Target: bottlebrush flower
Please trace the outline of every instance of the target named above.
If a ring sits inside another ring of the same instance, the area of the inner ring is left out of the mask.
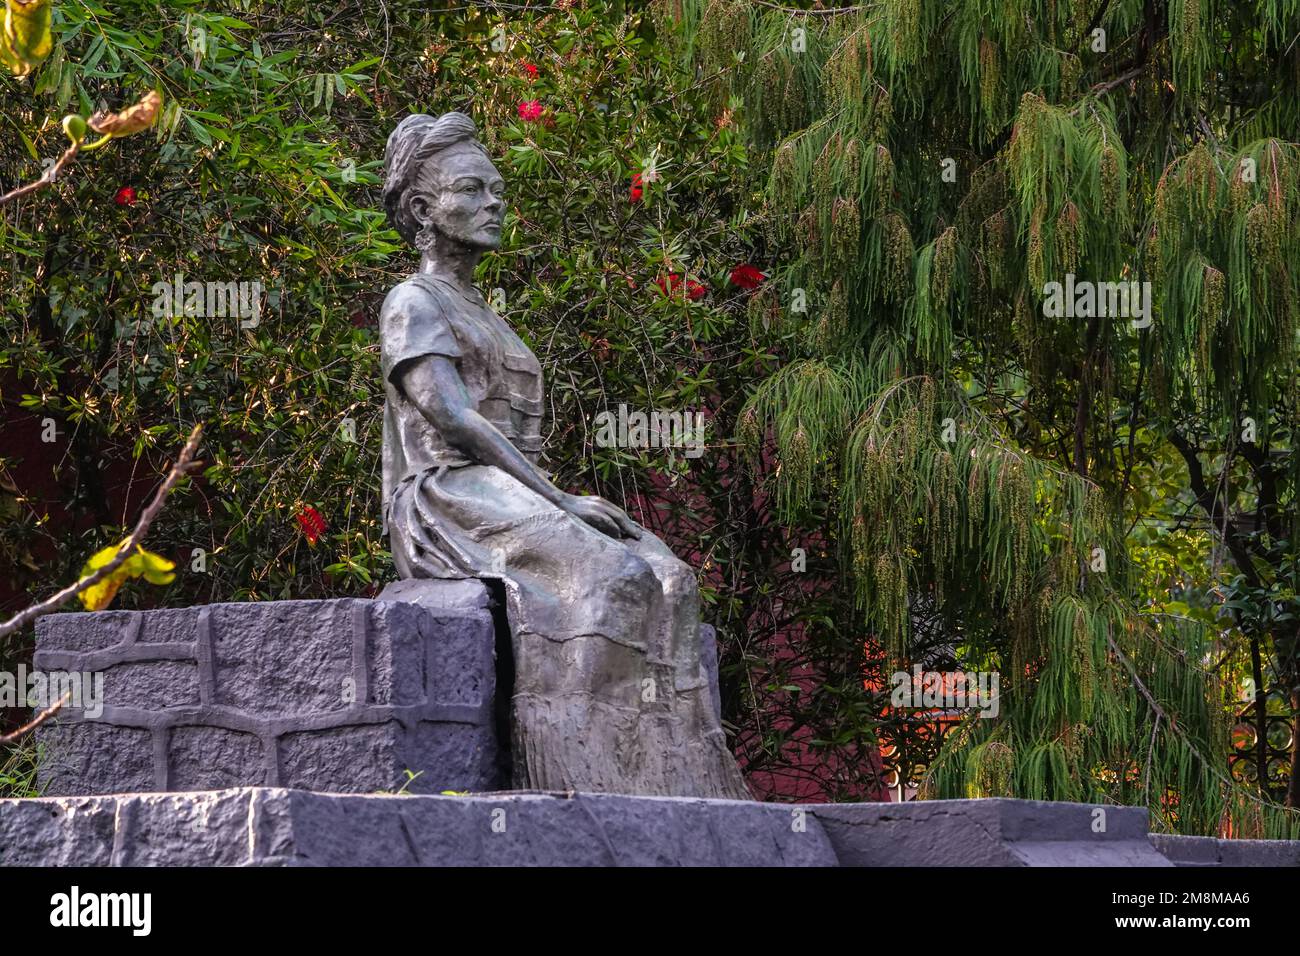
[[[522,68],[532,82],[538,78],[538,67],[535,65],[526,61],[521,61]]]
[[[543,108],[539,100],[528,100],[519,102],[517,109],[519,116],[526,121],[533,122],[541,118],[543,112]]]
[[[131,186],[124,186],[117,191],[114,197],[114,202],[120,206],[134,206],[136,202],[136,192]]]
[[[671,294],[680,283],[680,275],[676,273],[671,273],[667,277],[661,276],[656,278],[655,282],[665,296]]]
[[[730,273],[730,280],[732,284],[744,289],[753,289],[758,287],[764,279],[764,274],[756,267],[747,263],[736,266]]]
[[[672,273],[665,277],[661,276],[655,280],[661,292],[666,296],[682,291],[682,277],[676,273]],[[708,291],[708,286],[692,279],[687,279],[684,287],[686,295],[691,301],[699,301]]]
[[[630,202],[635,203],[641,201],[643,193],[642,177],[642,173],[635,173],[632,178],[632,182],[630,190]]]
[[[317,510],[311,506],[306,506],[297,516],[297,520],[310,545],[314,546],[327,527],[326,522]]]

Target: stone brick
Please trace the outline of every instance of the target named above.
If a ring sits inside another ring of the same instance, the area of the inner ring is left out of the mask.
[[[265,746],[256,735],[215,727],[193,726],[178,726],[170,729],[168,750],[169,758],[168,789],[183,791],[215,790],[241,786],[263,785],[267,779]]]
[[[44,793],[88,795],[154,790],[156,757],[153,732],[147,729],[117,726],[100,721],[50,721],[39,729],[38,740],[45,749],[45,757],[38,770],[38,783]]]
[[[1145,810],[1108,807],[1106,833],[1092,832],[1093,806],[1017,800],[957,800],[894,804],[783,805],[741,801],[589,794],[497,793],[468,796],[329,794],[271,788],[242,788],[207,792],[0,800],[0,865],[227,866],[783,866],[930,865],[1005,866],[1078,865],[1136,866],[1171,865],[1155,845],[1184,865],[1293,866],[1300,862],[1300,843],[1283,841],[1227,841],[1145,834]]]
[[[118,664],[108,668],[104,673],[104,698],[117,707],[130,707],[145,710],[157,710],[186,705],[196,706],[200,704],[199,677],[197,664],[193,661],[164,661],[141,661]]]
[[[354,726],[286,734],[280,741],[280,779],[283,785],[299,789],[347,793],[400,789],[404,778],[400,757],[402,729],[399,723],[393,722],[361,727]]]
[[[353,664],[353,611],[358,602],[347,600],[327,601],[286,601],[212,606],[211,635],[214,677],[214,703],[252,715],[269,717],[317,715],[346,710],[345,681],[355,679]]]
[[[822,823],[842,865],[865,866],[1171,866],[1148,842],[1146,808],[1087,805],[997,798],[993,799],[811,805],[806,809]],[[1104,819],[1096,815],[1097,809],[1104,810]],[[1104,829],[1098,829],[1098,819],[1104,820]]]
[[[420,722],[415,729],[407,734],[401,756],[402,768],[422,773],[408,788],[412,793],[440,793],[444,791],[488,791],[506,787],[509,781],[508,768],[498,766],[499,755],[495,746],[488,746],[478,728],[468,724],[446,723],[436,727]]]
[[[137,866],[183,865],[328,866],[596,866],[705,865],[831,866],[836,863],[832,846],[814,819],[803,831],[792,830],[790,807],[752,802],[578,794],[505,793],[476,796],[391,796],[328,794],[278,789],[250,788],[202,793],[132,794],[109,797],[0,800],[0,848],[16,842],[22,846],[0,853],[0,864],[29,865],[74,859],[94,865]]]
[[[1178,867],[1244,866],[1300,867],[1300,841],[1274,840],[1227,840],[1205,837],[1164,834],[1151,834],[1149,838],[1152,845]]]

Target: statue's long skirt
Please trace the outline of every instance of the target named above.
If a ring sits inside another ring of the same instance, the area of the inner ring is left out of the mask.
[[[417,578],[497,578],[504,582],[515,663],[512,727],[513,786],[520,788],[750,799],[715,713],[700,656],[698,590],[694,572],[647,530],[637,539],[615,540],[563,511],[494,466],[430,467],[400,482],[393,493],[388,522],[392,552],[400,575]]]

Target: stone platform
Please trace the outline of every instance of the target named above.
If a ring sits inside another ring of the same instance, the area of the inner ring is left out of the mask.
[[[462,796],[339,795],[271,788],[244,788],[208,792],[0,800],[0,864],[130,866],[203,865],[248,866],[704,865],[709,866],[1024,866],[1047,865],[1171,866],[1147,839],[1145,810],[1109,807],[1107,833],[1092,832],[1092,807],[1013,800],[939,801],[922,804],[784,805],[682,798],[512,792]]]
[[[1107,807],[1105,832],[1094,832],[1095,806],[1003,799],[939,801],[902,804],[785,805],[685,798],[510,792],[458,796],[330,794],[272,788],[243,788],[204,792],[0,800],[0,866],[667,866],[959,866],[963,867],[1243,865],[1300,865],[1300,843],[1147,836],[1145,809]]]

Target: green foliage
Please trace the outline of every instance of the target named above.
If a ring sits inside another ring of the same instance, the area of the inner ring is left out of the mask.
[[[762,305],[755,335],[766,336],[783,361],[750,395],[737,437],[749,447],[757,481],[772,494],[784,522],[813,521],[812,502],[834,515],[834,552],[859,627],[838,624],[847,642],[877,639],[900,662],[925,659],[917,630],[918,608],[934,608],[964,669],[998,669],[1003,678],[1003,714],[996,721],[973,717],[949,733],[923,790],[931,796],[1005,795],[1148,805],[1160,826],[1182,832],[1285,833],[1295,817],[1264,805],[1227,779],[1224,701],[1232,701],[1237,671],[1209,667],[1238,653],[1242,639],[1276,650],[1281,681],[1294,672],[1287,618],[1264,625],[1243,608],[1214,599],[1219,568],[1207,560],[1206,528],[1186,530],[1187,514],[1202,509],[1249,575],[1270,586],[1294,568],[1247,537],[1244,524],[1267,523],[1274,540],[1295,520],[1296,104],[1300,10],[1291,2],[1242,7],[1192,0],[1102,5],[901,1],[827,11],[752,6],[727,56],[707,54],[720,93],[743,101],[755,171],[768,169],[762,207],[775,293]],[[1154,283],[1150,323],[1133,314],[1054,317],[1045,307],[1049,282]],[[658,3],[687,69],[705,62],[705,52],[733,20],[735,4],[698,0]],[[1257,444],[1235,439],[1243,414],[1267,433]],[[1166,554],[1193,561],[1172,581]]]

